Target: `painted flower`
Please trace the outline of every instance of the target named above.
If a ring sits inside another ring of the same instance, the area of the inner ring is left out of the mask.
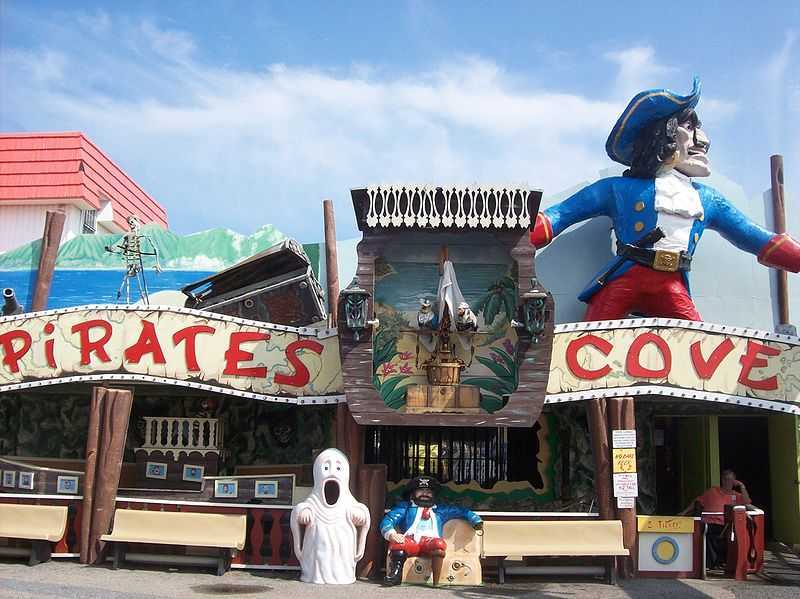
[[[413,371],[410,365],[408,364],[402,364],[399,369],[399,373],[409,375],[413,373]]]
[[[399,354],[399,359],[404,361],[412,359],[415,355],[411,352],[402,352],[400,353]]]
[[[510,339],[505,339],[503,343],[503,347],[504,349],[509,355],[513,356],[515,352],[514,351],[514,345],[511,341]]]
[[[494,352],[492,352],[491,357],[494,362],[501,365],[504,363],[503,359],[498,353]]]
[[[382,375],[385,376],[397,372],[396,369],[395,365],[390,363],[384,363],[382,366]]]

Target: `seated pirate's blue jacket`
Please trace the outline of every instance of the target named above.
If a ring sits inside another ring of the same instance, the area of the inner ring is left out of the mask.
[[[418,510],[423,509],[408,501],[402,501],[385,515],[380,524],[380,531],[383,536],[393,529],[402,534],[406,532],[413,524]],[[443,534],[442,530],[445,523],[453,519],[463,519],[473,526],[482,521],[476,513],[468,509],[452,505],[434,505],[431,509],[435,515],[439,538]]]
[[[571,225],[597,216],[606,215],[611,219],[617,239],[624,243],[633,243],[657,226],[657,213],[655,209],[655,180],[626,177],[612,177],[602,179],[584,188],[565,200],[547,209],[540,214],[531,237],[533,244],[540,248]],[[713,188],[694,182],[693,186],[698,191],[704,212],[702,219],[696,219],[691,231],[688,252],[693,255],[699,240],[706,228],[715,230],[741,250],[758,255],[773,237],[773,233],[754,223]],[[596,281],[618,260],[614,259],[595,275],[578,297],[586,303],[602,286]],[[607,279],[613,280],[628,271],[635,263],[627,261]],[[684,282],[689,292],[688,273],[683,271]]]

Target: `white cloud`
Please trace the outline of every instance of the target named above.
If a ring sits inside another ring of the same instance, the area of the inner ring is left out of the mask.
[[[344,72],[275,64],[259,72],[216,67],[197,60],[196,42],[185,32],[161,28],[151,21],[127,25],[113,21],[114,34],[129,44],[106,45],[94,55],[72,50],[69,43],[58,43],[59,53],[46,49],[36,53],[6,52],[0,59],[4,79],[16,82],[0,109],[3,122],[20,122],[30,129],[83,130],[167,208],[172,227],[183,232],[224,225],[248,233],[266,222],[302,239],[320,238],[322,197],[336,199],[340,236],[354,232],[349,188],[382,181],[461,182],[522,182],[554,192],[592,176],[610,164],[602,150],[609,128],[631,95],[622,89],[640,90],[642,81],[671,70],[656,63],[652,48],[638,47],[607,55],[618,67],[612,99],[594,98],[561,90],[533,87],[495,63],[475,56],[455,57],[423,72],[389,75],[374,66],[359,64]],[[66,83],[58,76],[67,69],[71,74]],[[38,75],[29,68],[42,60]]]
[[[655,57],[655,50],[650,46],[635,46],[623,50],[604,53],[604,58],[616,64],[618,68],[615,84],[616,94],[623,98],[629,98],[643,89],[662,87],[665,76],[675,72],[675,68],[658,63]]]

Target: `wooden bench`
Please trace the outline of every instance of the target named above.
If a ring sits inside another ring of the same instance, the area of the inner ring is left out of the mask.
[[[49,561],[51,556],[51,544],[60,540],[64,535],[66,529],[68,512],[67,506],[9,504],[1,503],[0,508],[0,538],[20,539],[32,542],[28,563],[32,566],[42,562]]]
[[[607,568],[607,579],[610,584],[616,584],[616,556],[629,556],[629,551],[623,545],[621,522],[616,520],[596,521],[486,521],[484,530],[481,556],[499,558],[498,571],[499,584],[505,583],[506,567],[505,560],[510,557],[604,557],[609,558]]]
[[[243,550],[246,533],[246,515],[240,515],[176,512],[166,512],[120,509],[115,511],[112,534],[101,535],[101,540],[114,543],[113,562],[112,568],[117,569],[124,560],[126,553],[126,545],[130,543],[169,545],[192,547],[211,548],[219,550],[216,560],[217,575],[222,575],[229,569],[233,550]],[[163,561],[160,559],[148,559],[145,555],[141,561]]]

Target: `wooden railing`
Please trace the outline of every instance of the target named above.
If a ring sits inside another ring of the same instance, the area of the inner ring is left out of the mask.
[[[144,417],[145,425],[144,442],[140,449],[148,451],[180,450],[204,453],[209,452],[218,452],[222,446],[221,437],[222,429],[219,425],[219,420],[214,418],[148,417]]]

